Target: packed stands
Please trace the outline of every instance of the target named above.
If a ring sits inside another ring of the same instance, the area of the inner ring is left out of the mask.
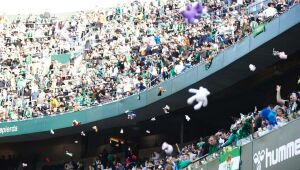
[[[118,99],[140,92],[163,81],[171,78],[200,63],[206,63],[208,70],[213,60],[214,56],[224,49],[230,46],[255,31],[257,27],[286,11],[299,1],[289,1],[281,0],[268,3],[264,10],[249,15],[247,7],[251,2],[247,1],[230,2],[232,1],[202,2],[207,8],[207,12],[197,24],[186,24],[178,11],[182,6],[175,1],[157,1],[147,6],[137,2],[116,8],[112,11],[81,12],[68,20],[55,19],[46,14],[42,16],[30,16],[25,22],[18,18],[11,22],[4,18],[0,18],[1,62],[0,86],[1,90],[0,109],[0,117],[1,121],[21,120],[46,115],[51,115],[68,112],[77,111]],[[289,100],[283,100],[280,95],[280,86],[277,86],[277,101],[280,106],[270,107],[276,114],[278,126],[271,126],[260,115],[258,109],[248,114],[242,115],[230,129],[230,131],[222,130],[212,136],[201,138],[197,145],[189,145],[178,150],[179,155],[163,157],[156,153],[151,159],[144,162],[139,162],[137,157],[130,151],[126,154],[125,165],[121,160],[108,153],[103,154],[93,161],[90,169],[99,169],[98,166],[119,169],[129,169],[137,165],[143,169],[157,167],[154,169],[172,169],[175,165],[179,170],[187,167],[190,162],[208,155],[214,155],[220,149],[229,145],[240,146],[275,129],[285,125],[289,121],[297,118],[299,114],[299,93],[292,93]],[[9,161],[8,166],[14,166],[16,161]],[[78,163],[66,163],[73,167]]]
[[[60,20],[51,17],[49,13],[39,16],[30,15],[25,22],[18,17],[11,22],[1,17],[1,74],[0,78],[1,100],[0,117],[2,121],[21,120],[41,116],[81,110],[96,105],[125,97],[143,90],[160,82],[182,73],[197,64],[206,62],[208,70],[215,55],[219,52],[246,36],[265,21],[288,9],[287,3],[283,1],[272,3],[268,3],[268,7],[262,12],[248,15],[246,7],[251,1],[239,2],[220,1],[215,3],[204,1],[207,11],[197,24],[186,24],[178,11],[183,4],[172,1],[158,1],[146,6],[138,2],[118,7],[114,10],[102,11],[82,12],[77,14],[68,20]]]

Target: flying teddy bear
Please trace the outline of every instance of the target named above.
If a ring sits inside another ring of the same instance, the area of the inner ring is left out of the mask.
[[[190,94],[191,93],[196,93],[186,101],[190,105],[194,103],[195,100],[198,103],[194,106],[194,110],[199,110],[202,106],[205,107],[207,106],[208,102],[207,96],[210,95],[210,92],[205,88],[201,86],[199,89],[200,90],[194,89],[189,89]]]
[[[171,155],[173,151],[173,146],[169,144],[166,142],[165,141],[162,145],[162,150],[166,152],[165,153],[168,155]]]

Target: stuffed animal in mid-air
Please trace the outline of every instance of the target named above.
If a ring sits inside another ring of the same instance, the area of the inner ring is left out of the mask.
[[[194,100],[195,101],[198,103],[194,106],[194,110],[199,110],[202,106],[205,107],[207,106],[208,102],[207,96],[211,94],[210,93],[206,88],[202,87],[200,87],[199,90],[195,89],[189,89],[190,94],[191,93],[195,93],[194,95],[187,100],[187,102],[189,105],[193,104]]]
[[[197,22],[199,17],[201,16],[203,9],[202,5],[199,3],[193,3],[195,4],[190,4],[185,7],[185,9],[181,10],[181,13],[188,23],[195,23]]]
[[[128,110],[124,112],[127,114],[127,118],[130,120],[132,120],[136,117],[136,113],[134,111],[130,111]]]
[[[77,126],[81,125],[81,122],[76,120],[73,120],[72,124],[73,126]]]
[[[286,55],[284,51],[280,52],[281,51],[275,51],[275,49],[273,49],[273,54],[274,56],[278,56],[279,58],[284,60],[287,59],[288,55],[287,57],[287,53]]]
[[[171,155],[173,151],[173,146],[169,144],[166,142],[165,141],[162,145],[162,150],[166,152],[165,153],[168,155]]]

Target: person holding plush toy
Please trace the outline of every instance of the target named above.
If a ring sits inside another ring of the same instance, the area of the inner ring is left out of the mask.
[[[253,129],[251,125],[252,125],[252,117],[250,116],[246,117],[248,118],[243,118],[243,120],[239,121],[233,126],[231,131],[232,131],[229,137],[225,143],[220,146],[222,147],[226,147],[230,145],[239,146],[240,146],[246,143],[251,140],[251,136]]]
[[[260,112],[260,114],[264,119],[268,121],[268,129],[271,130],[274,128],[278,128],[278,125],[276,117],[276,113],[272,111],[269,107],[265,108]]]

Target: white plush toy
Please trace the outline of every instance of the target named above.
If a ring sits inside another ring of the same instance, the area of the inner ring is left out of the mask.
[[[185,119],[189,122],[190,121],[190,117],[187,115],[185,115]]]
[[[287,54],[284,53],[286,52],[281,51],[283,52],[275,51],[275,49],[273,49],[273,55],[276,56],[277,56],[281,59],[287,59]]]
[[[66,155],[70,156],[71,158],[73,155],[73,154],[67,151],[66,150]]]
[[[252,64],[250,64],[249,67],[250,71],[255,71],[256,70],[256,66]]]
[[[171,155],[173,151],[173,146],[169,144],[166,142],[165,141],[162,145],[162,150],[164,150],[167,155]]]
[[[198,104],[197,103],[194,107],[194,110],[199,110],[202,106],[205,107],[206,107],[208,103],[207,96],[210,95],[210,92],[205,88],[201,86],[199,89],[200,90],[194,89],[189,89],[190,94],[191,93],[195,93],[195,95],[194,95],[187,100],[187,103],[191,105],[195,100]]]
[[[50,132],[50,134],[54,135],[55,133],[53,129],[51,129]]]

